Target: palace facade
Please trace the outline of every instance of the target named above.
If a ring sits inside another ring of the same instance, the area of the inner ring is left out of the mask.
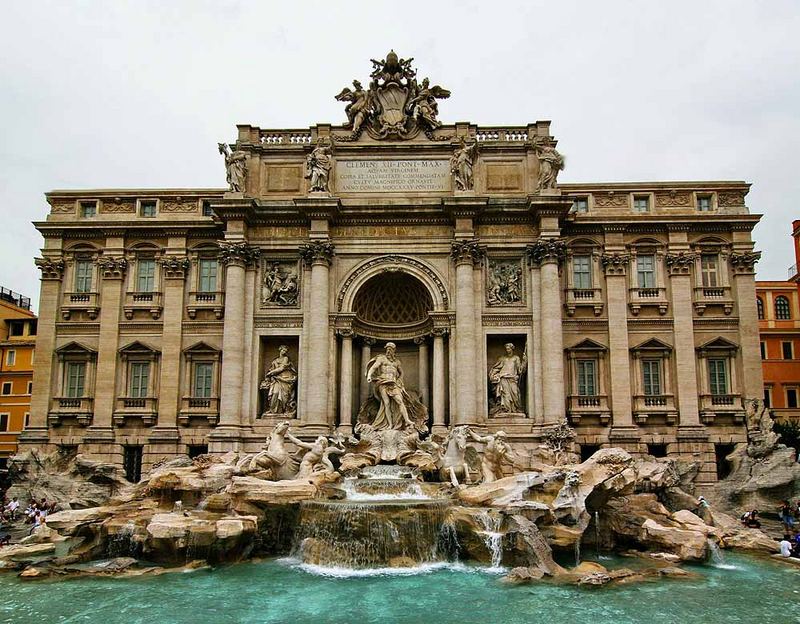
[[[715,482],[717,459],[746,438],[743,401],[763,394],[751,231],[759,219],[745,206],[749,184],[737,181],[570,184],[556,180],[563,163],[547,120],[520,126],[440,125],[437,104],[449,91],[417,82],[409,65],[392,57],[375,65],[369,89],[343,90],[349,123],[286,131],[239,125],[235,145],[222,145],[230,189],[115,189],[48,192],[48,219],[34,224],[44,237],[39,329],[30,425],[21,438],[23,447],[65,447],[125,465],[131,478],[165,456],[258,449],[276,422],[288,419],[299,436],[353,432],[374,389],[365,374],[369,362],[393,341],[407,391],[427,409],[428,428],[435,434],[462,423],[480,431],[503,431],[524,458],[553,426],[566,419],[576,431],[575,450],[587,455],[602,446],[621,446],[634,453],[679,456],[700,464],[700,481]]]

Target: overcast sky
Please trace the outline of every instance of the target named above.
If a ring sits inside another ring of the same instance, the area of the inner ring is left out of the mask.
[[[765,215],[754,234],[763,256],[758,268],[758,279],[784,279],[793,260],[790,233],[800,191],[800,71],[800,1],[645,2],[490,1],[248,2],[113,2],[4,2],[0,13],[0,284],[38,300],[38,274],[32,262],[43,242],[30,223],[47,215],[43,193],[50,189],[126,187],[223,187],[224,173],[216,142],[235,139],[237,122],[269,128],[303,128],[321,122],[342,123],[344,107],[332,98],[355,77],[366,83],[371,67],[368,59],[382,57],[392,47],[403,57],[413,56],[419,73],[453,92],[439,107],[443,122],[466,121],[487,125],[520,125],[547,118],[567,160],[562,182],[669,180],[745,180],[754,184],[747,201],[751,211]]]

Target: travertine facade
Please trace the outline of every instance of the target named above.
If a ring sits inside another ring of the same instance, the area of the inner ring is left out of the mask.
[[[438,126],[436,96],[391,68],[389,59],[376,65],[369,97],[349,93],[350,127],[319,124],[307,130],[267,130],[241,124],[233,150],[223,149],[232,191],[205,189],[52,191],[48,220],[35,224],[44,237],[36,384],[26,445],[77,445],[85,452],[136,465],[139,451],[144,465],[176,453],[258,448],[276,422],[287,417],[305,436],[338,429],[350,433],[371,390],[364,375],[368,363],[390,340],[396,344],[407,387],[427,407],[434,434],[456,423],[508,434],[509,441],[523,457],[548,427],[568,417],[584,453],[594,446],[615,445],[637,452],[678,454],[700,462],[702,480],[715,481],[715,446],[745,440],[742,399],[763,396],[751,232],[758,219],[744,204],[749,185],[743,182],[564,184],[556,180],[563,163],[547,122],[490,129],[467,123]],[[518,376],[500,385],[498,373],[518,370]],[[392,97],[406,103],[390,116]],[[359,118],[358,102],[372,108]],[[273,387],[271,369],[284,377]]]

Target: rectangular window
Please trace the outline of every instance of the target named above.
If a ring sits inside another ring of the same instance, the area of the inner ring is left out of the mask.
[[[644,395],[649,396],[657,396],[662,395],[661,372],[661,360],[642,360],[643,388]]]
[[[706,212],[712,210],[712,200],[711,196],[706,195],[704,196],[697,196],[697,207],[698,211]]]
[[[724,395],[728,394],[727,367],[726,360],[722,359],[709,359],[708,364],[710,391],[712,395]]]
[[[217,288],[217,278],[218,264],[216,259],[199,259],[199,286],[198,290],[201,292],[215,292]]]
[[[9,423],[9,413],[2,413],[0,416],[0,431],[4,432],[8,431]]]
[[[702,283],[703,287],[712,288],[717,287],[719,282],[718,277],[718,258],[717,254],[701,254],[701,267]]]
[[[28,324],[28,335],[31,336],[36,336],[37,334],[38,322],[37,320],[31,320]]]
[[[30,424],[30,414],[29,412],[25,412],[24,417],[24,429],[25,429],[29,428]]]
[[[139,259],[137,262],[137,292],[154,292],[155,266],[155,259]]]
[[[658,458],[662,458],[667,457],[667,445],[663,443],[653,443],[651,444],[647,444],[648,454],[654,457]]]
[[[592,287],[591,272],[591,257],[588,255],[577,255],[573,257],[573,287],[577,289],[588,289]]]
[[[9,336],[23,336],[24,330],[24,321],[9,321]]]
[[[767,356],[767,343],[764,341],[760,341],[760,343],[761,359],[764,360],[768,359]]]
[[[573,211],[577,213],[583,213],[588,212],[588,198],[575,198],[573,201]]]
[[[651,254],[637,255],[637,270],[638,288],[655,288],[655,256]]]
[[[634,212],[641,213],[645,213],[649,212],[650,207],[649,198],[648,196],[636,196],[633,200]]]
[[[598,394],[597,389],[597,368],[595,360],[577,360],[577,367],[578,389],[578,395],[583,396],[595,396]]]
[[[86,364],[83,362],[70,362],[67,364],[66,377],[66,396],[70,398],[79,398],[84,396]]]
[[[211,208],[210,204],[207,202],[203,202],[202,209],[202,215],[205,216],[210,216],[208,217],[214,216],[213,210]]]
[[[765,387],[764,390],[764,399],[765,407],[770,408],[772,407],[772,388],[770,387]]]
[[[1,387],[0,392],[3,395],[11,395],[13,390],[13,387],[12,382],[3,382]]]
[[[204,455],[208,453],[208,445],[188,445],[187,449],[187,453],[190,459],[193,459],[201,455]]]
[[[14,366],[16,361],[16,351],[12,349],[13,350],[8,350],[6,354],[6,365],[9,366]]]
[[[80,216],[84,218],[88,218],[95,217],[97,213],[97,201],[80,201]]]
[[[28,381],[27,384],[27,392],[25,392],[29,395],[33,394],[32,393],[33,382],[32,381]]]
[[[199,362],[195,364],[194,372],[193,397],[198,398],[210,398],[212,395],[212,383],[213,363],[209,362]]]
[[[790,341],[784,341],[781,343],[782,351],[782,358],[788,360],[793,359],[793,343]]]
[[[140,216],[145,217],[156,217],[156,200],[140,200]]]
[[[92,278],[93,264],[91,260],[78,260],[75,264],[75,291],[79,293],[84,293],[91,292],[92,286]]]
[[[125,472],[126,478],[129,482],[136,483],[141,479],[141,471],[143,452],[143,446],[129,446],[127,445],[123,447],[123,467]]]
[[[786,408],[798,408],[798,394],[796,388],[786,388]]]
[[[150,362],[135,362],[131,364],[129,396],[132,398],[144,398],[148,396],[150,366]]]

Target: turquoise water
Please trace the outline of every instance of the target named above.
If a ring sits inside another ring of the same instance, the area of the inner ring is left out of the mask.
[[[663,580],[621,587],[583,588],[549,585],[508,586],[495,574],[463,566],[433,569],[417,575],[382,575],[344,578],[321,577],[284,560],[242,564],[220,569],[134,579],[81,579],[57,582],[21,582],[12,575],[0,575],[0,622],[48,623],[53,622],[97,622],[102,624],[173,623],[348,623],[409,623],[464,624],[493,622],[516,623],[578,624],[623,623],[769,623],[800,622],[800,568],[741,556],[728,555],[729,570],[707,566],[694,567],[703,577],[695,580]]]

